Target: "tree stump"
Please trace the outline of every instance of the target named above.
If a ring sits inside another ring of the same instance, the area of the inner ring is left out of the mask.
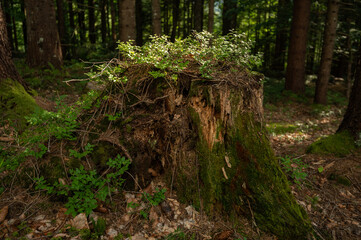
[[[169,82],[161,77],[153,78],[148,73],[154,67],[146,65],[135,65],[128,68],[124,74],[128,79],[127,84],[113,83],[107,88],[99,99],[103,99],[100,107],[91,111],[85,123],[88,133],[82,136],[97,145],[92,157],[97,167],[101,168],[108,159],[120,153],[129,157],[132,161],[132,172],[142,187],[147,186],[155,175],[164,174],[169,187],[176,192],[181,201],[192,204],[210,214],[221,211],[233,216],[242,214],[254,219],[261,229],[272,232],[282,239],[305,239],[311,228],[305,212],[296,202],[290,190],[287,179],[282,171],[270,145],[263,118],[261,76],[252,74],[248,70],[232,71],[226,69],[212,80],[203,79],[200,74],[192,71],[184,71],[177,75],[177,82]],[[119,119],[110,120],[106,116],[113,115],[123,113]]]

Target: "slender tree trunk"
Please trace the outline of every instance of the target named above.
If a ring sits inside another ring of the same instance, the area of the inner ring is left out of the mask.
[[[13,35],[14,45],[14,50],[16,50],[17,52],[18,48],[18,43],[17,30],[16,26],[15,17],[16,16],[12,15],[11,20],[12,20],[12,24],[14,36]],[[15,9],[14,6],[13,1],[11,1],[11,8],[14,9]]]
[[[84,8],[85,8],[84,4],[84,0],[77,0],[77,4],[78,20],[79,33],[80,39],[80,45],[81,45],[85,43],[85,17]]]
[[[60,68],[63,60],[60,40],[57,29],[54,5],[53,0],[25,0],[25,4],[27,15],[27,31],[28,41],[27,62],[31,67],[46,66],[50,63],[55,67]]]
[[[136,30],[135,9],[135,1],[133,0],[119,0],[119,16],[120,22],[119,27],[120,25],[120,41],[127,42],[125,41],[131,40],[135,40],[136,38]]]
[[[105,0],[101,0],[100,4],[101,12],[101,33],[102,43],[104,44],[106,43],[107,29],[107,16],[106,18],[107,1]]]
[[[208,20],[208,29],[207,27],[208,32],[213,33],[214,29],[214,0],[209,0],[208,4],[209,9]]]
[[[23,35],[24,43],[25,53],[27,50],[27,32],[26,23],[26,19],[25,16],[22,22],[22,27]],[[23,15],[24,17],[25,15],[25,9],[24,2],[22,1],[20,1],[21,7],[21,11]]]
[[[327,104],[327,92],[331,69],[333,52],[336,36],[337,23],[339,6],[339,0],[328,0],[328,6],[324,38],[320,68],[317,81],[316,82],[316,86],[315,97],[314,102],[320,104]]]
[[[56,0],[57,8],[57,12],[58,28],[59,36],[62,46],[62,53],[64,57],[66,54],[66,50],[64,46],[67,37],[66,34],[65,20],[64,7],[64,0]]]
[[[9,0],[5,0],[4,3],[4,7],[5,21],[8,35],[7,33],[7,35],[9,44],[11,51],[14,50],[13,38],[12,31],[12,24],[10,12],[11,10],[10,6],[10,2]]]
[[[288,54],[288,63],[286,73],[286,78],[285,89],[292,91],[296,93],[303,93],[305,89],[305,61],[306,57],[307,35],[309,23],[309,19],[311,7],[311,0],[294,0],[293,13],[290,42]]]
[[[358,53],[358,60],[356,66],[356,72],[355,79],[350,97],[348,106],[342,122],[339,127],[338,132],[346,130],[350,132],[354,137],[360,139],[361,127],[361,72],[361,41]]]
[[[198,31],[196,32],[201,32],[203,27],[203,0],[195,0],[194,10],[194,14],[195,18],[194,19],[194,30]]]
[[[95,44],[96,40],[95,22],[95,11],[94,0],[88,0],[88,8],[89,30],[89,37],[90,43]]]
[[[172,31],[170,40],[173,42],[174,42],[176,37],[177,27],[179,19],[179,10],[180,0],[174,0],[173,3],[173,16]]]
[[[163,31],[165,35],[169,35],[169,11],[168,13],[169,7],[169,0],[164,0],[163,3],[163,15],[164,23],[163,27],[164,31]]]
[[[288,29],[287,27],[286,16],[288,8],[290,1],[288,0],[279,0],[278,3],[277,17],[276,34],[275,50],[274,53],[273,69],[279,71],[284,71],[285,61],[286,48],[287,40]]]
[[[114,0],[110,0],[111,16],[111,24],[112,38],[113,44],[115,44],[117,39],[116,28],[116,23],[115,25],[116,21],[116,8],[114,2]]]
[[[351,32],[351,27],[349,27],[348,35],[347,40],[348,58],[347,68],[346,83],[346,94],[347,98],[350,98],[352,83],[352,68],[353,56],[352,49]],[[347,20],[350,21],[350,19]],[[349,23],[350,25],[350,22]]]
[[[161,11],[160,0],[152,0],[152,33],[155,35],[161,36],[162,32],[161,27]]]
[[[142,7],[142,0],[136,0],[136,20],[136,43],[138,46],[142,46],[143,44],[143,15],[144,15]]]
[[[228,33],[232,30],[236,30],[237,20],[237,15],[236,11],[237,5],[237,1],[235,0],[224,0],[223,6],[222,17],[222,31],[223,35],[229,34]]]
[[[2,4],[0,2],[0,83],[5,79],[11,79],[19,82],[25,86],[24,82],[19,74],[16,69],[11,57],[11,49],[8,36],[7,35],[7,30],[6,21],[3,12],[2,8]]]

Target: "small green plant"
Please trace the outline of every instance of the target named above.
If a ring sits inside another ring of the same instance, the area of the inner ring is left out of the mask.
[[[97,174],[95,170],[85,170],[83,166],[79,168],[70,170],[70,179],[71,183],[68,185],[64,185],[56,182],[52,184],[47,183],[43,176],[36,179],[36,189],[46,190],[50,194],[54,194],[68,196],[68,201],[65,205],[68,209],[66,213],[75,216],[79,213],[84,212],[88,215],[97,207],[97,200],[104,201],[111,192],[115,191],[115,187],[112,187],[111,182],[115,182],[118,187],[125,181],[120,177],[128,168],[130,161],[118,155],[115,159],[110,159],[107,163],[110,169],[114,169],[114,172],[109,173],[102,177]]]
[[[71,149],[69,151],[69,155],[72,156],[76,157],[76,158],[80,159],[86,156],[92,152],[94,147],[95,146],[90,144],[90,143],[86,143],[88,144],[84,147],[84,151],[81,153],[75,150]]]
[[[122,113],[120,112],[118,112],[114,115],[106,114],[107,117],[109,121],[114,121],[118,120],[121,116]]]
[[[161,189],[156,188],[155,191],[156,192],[152,195],[151,195],[148,193],[143,193],[143,200],[145,200],[152,206],[158,206],[161,202],[165,200],[165,195],[166,189]]]
[[[358,135],[358,139],[355,141],[355,145],[358,147],[361,147],[361,131]]]
[[[303,171],[308,167],[308,165],[303,163],[301,159],[296,158],[292,158],[289,156],[284,156],[286,157],[281,157],[279,158],[283,167],[283,168],[287,174],[291,177],[296,184],[300,185],[302,181],[303,181],[306,179],[307,175],[307,173]]]

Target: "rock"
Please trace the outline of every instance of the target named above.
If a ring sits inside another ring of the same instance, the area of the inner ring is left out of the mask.
[[[110,238],[114,238],[118,235],[118,231],[114,230],[116,229],[110,228],[108,229],[107,229],[106,233]]]
[[[68,234],[64,233],[60,233],[56,234],[53,238],[69,238],[70,236]]]
[[[45,219],[45,215],[39,215],[33,219],[34,222],[44,220]]]
[[[71,222],[71,226],[75,228],[80,230],[85,229],[89,229],[89,225],[85,213],[80,213],[80,214],[75,217],[75,218],[70,221]]]

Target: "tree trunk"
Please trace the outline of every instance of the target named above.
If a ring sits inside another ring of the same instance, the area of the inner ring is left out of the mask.
[[[160,0],[152,0],[152,33],[155,35],[161,36],[162,35],[161,24],[161,11]]]
[[[232,216],[245,215],[254,220],[261,229],[274,233],[281,239],[306,239],[310,228],[306,213],[296,202],[292,194],[286,177],[280,168],[270,145],[263,118],[261,77],[243,73],[224,70],[221,81],[202,79],[199,73],[188,74],[189,69],[178,74],[176,83],[168,82],[162,78],[153,79],[148,73],[153,67],[142,65],[131,65],[124,73],[128,80],[125,87],[135,96],[141,96],[141,101],[137,98],[130,99],[116,91],[108,89],[103,93],[118,101],[108,101],[103,103],[100,111],[95,115],[88,129],[79,138],[92,139],[98,143],[91,157],[101,164],[122,151],[132,160],[131,174],[140,181],[133,185],[131,181],[126,182],[126,187],[132,189],[136,186],[147,187],[152,180],[151,170],[159,175],[164,173],[170,191],[175,191],[178,197],[183,203],[192,205],[211,215],[218,211]],[[123,109],[123,118],[111,125],[106,119],[107,114],[114,113],[115,109]],[[105,133],[106,126],[111,126]]]
[[[172,30],[170,41],[174,42],[176,37],[177,27],[179,19],[179,10],[180,0],[174,0],[173,3],[173,12],[172,10],[173,15]]]
[[[208,20],[208,29],[207,27],[208,32],[213,33],[214,29],[214,0],[209,0],[209,6],[208,4],[209,9]]]
[[[136,43],[138,46],[142,46],[143,44],[143,24],[144,22],[143,17],[144,13],[143,11],[142,0],[137,0],[135,1],[136,7]]]
[[[20,129],[25,126],[26,121],[25,121],[24,117],[32,112],[35,108],[36,104],[34,100],[28,93],[24,88],[28,89],[25,84],[20,75],[19,75],[11,58],[11,52],[10,45],[8,39],[5,19],[2,8],[2,4],[0,2],[0,97],[1,101],[0,108],[0,121],[9,120],[16,126]]]
[[[113,44],[115,44],[117,39],[116,28],[116,8],[114,2],[114,0],[110,0],[111,16],[111,24],[112,38]]]
[[[235,0],[224,0],[223,6],[222,17],[222,31],[223,35],[229,34],[228,33],[232,30],[236,30],[237,24],[237,11],[236,13],[237,5],[237,1]]]
[[[195,0],[194,13],[195,18],[194,19],[194,30],[198,32],[201,32],[203,28],[203,0]]]
[[[65,42],[67,38],[66,33],[65,21],[64,4],[64,0],[56,0],[57,7],[57,11],[58,29],[60,41],[62,45],[62,55],[65,56],[66,54],[66,50],[64,46]]]
[[[355,80],[352,89],[350,97],[348,106],[342,122],[339,127],[338,132],[347,131],[351,133],[356,139],[360,140],[361,128],[361,76],[361,41],[358,53],[358,60],[356,65],[356,69]]]
[[[88,7],[89,31],[89,39],[90,43],[95,44],[96,42],[96,37],[95,22],[95,11],[94,0],[88,0]]]
[[[328,3],[327,15],[324,35],[324,39],[320,67],[318,78],[316,82],[316,86],[315,97],[314,102],[320,104],[327,104],[327,92],[331,69],[332,63],[332,59],[334,46],[336,38],[337,21],[338,17],[339,4],[339,0],[329,0]]]
[[[303,93],[305,89],[305,63],[306,55],[307,39],[307,35],[309,24],[309,19],[311,7],[311,0],[295,0],[293,8],[293,16],[291,30],[291,34],[288,55],[288,62],[287,66],[286,75],[285,89],[292,91],[296,93]]]
[[[61,67],[63,58],[62,55],[61,45],[57,28],[55,14],[54,4],[52,0],[25,0],[25,4],[27,15],[27,35],[28,39],[27,43],[28,47],[27,52],[27,64],[32,67],[46,66],[50,63],[57,68]]]
[[[273,69],[279,71],[284,71],[287,39],[288,29],[287,25],[288,25],[287,19],[288,11],[288,7],[291,1],[287,0],[279,0],[278,3],[276,33],[276,40],[275,45],[273,65]]]
[[[84,11],[85,7],[84,4],[84,0],[77,0],[77,4],[78,20],[78,25],[80,40],[80,45],[84,44],[85,42],[85,15]]]
[[[14,50],[13,38],[12,31],[12,24],[10,11],[11,11],[10,5],[10,1],[9,0],[5,0],[4,3],[4,9],[5,17],[7,32],[8,40],[11,51]]]
[[[107,0],[101,0],[100,6],[101,10],[101,33],[102,43],[104,44],[106,43],[107,29],[107,16],[106,12],[107,6]]]
[[[119,13],[120,25],[119,23],[120,31],[120,41],[127,42],[125,41],[131,40],[135,40],[136,38],[136,29],[135,8],[135,1],[133,0],[119,0]]]
[[[25,16],[22,22],[22,28],[24,43],[25,53],[27,50],[27,32],[26,23],[26,19]],[[23,15],[24,17],[25,15],[25,10],[24,1],[20,1],[21,7],[21,11]]]
[[[16,24],[15,17],[16,16],[12,15],[11,20],[12,20],[12,24],[14,36],[13,35],[14,45],[14,50],[18,51],[18,44],[17,29]],[[15,9],[14,6],[14,4],[12,0],[11,3],[11,8],[14,9]]]

